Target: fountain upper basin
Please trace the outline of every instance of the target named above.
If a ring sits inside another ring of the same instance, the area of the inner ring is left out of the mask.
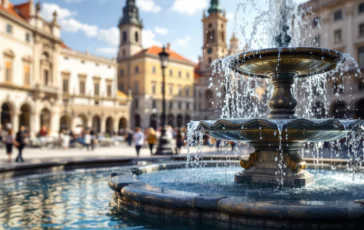
[[[204,121],[193,121],[188,124],[189,129],[196,131],[202,131],[218,139],[245,142],[279,142],[279,133],[284,132],[285,137],[282,137],[282,142],[327,142],[345,138],[348,132],[359,129],[363,121],[357,120],[320,119],[288,119],[284,120],[262,119],[222,119],[214,121],[210,120]]]
[[[273,78],[277,76],[301,77],[305,77],[323,73],[334,69],[337,67],[337,63],[344,60],[343,53],[336,51],[327,49],[310,47],[294,47],[292,48],[271,48],[252,51],[241,53],[237,58],[233,60],[230,67],[235,71],[242,74],[265,78]]]

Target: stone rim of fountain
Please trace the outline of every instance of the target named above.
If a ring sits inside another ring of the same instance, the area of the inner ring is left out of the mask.
[[[133,170],[123,171],[112,175],[109,181],[109,187],[115,192],[114,197],[119,205],[121,205],[139,210],[164,216],[177,216],[190,219],[223,221],[232,224],[242,224],[266,227],[275,227],[305,229],[309,228],[315,225],[317,227],[333,227],[343,223],[343,227],[349,221],[351,225],[355,227],[362,226],[362,219],[364,216],[364,207],[353,202],[338,205],[337,201],[311,201],[289,200],[276,200],[260,201],[248,200],[241,197],[221,196],[205,195],[175,190],[165,189],[147,184],[136,179],[135,176],[141,173],[148,173],[159,170],[184,168],[186,164],[182,162],[178,163],[168,163],[151,165],[134,168]],[[208,168],[227,162],[215,161],[204,162]]]

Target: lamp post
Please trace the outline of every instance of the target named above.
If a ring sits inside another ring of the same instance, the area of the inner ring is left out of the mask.
[[[163,51],[158,54],[160,59],[162,72],[162,107],[161,128],[162,126],[161,134],[159,142],[156,153],[154,154],[159,155],[172,155],[173,153],[172,147],[169,139],[166,135],[166,110],[165,89],[165,69],[167,68],[169,59],[169,53],[167,53],[165,48],[164,46],[162,50]]]

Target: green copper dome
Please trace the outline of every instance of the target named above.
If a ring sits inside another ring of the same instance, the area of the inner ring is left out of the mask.
[[[139,11],[136,5],[135,0],[126,0],[126,4],[124,8],[123,9],[123,15],[119,23],[119,27],[122,25],[129,24],[133,24],[138,26],[141,27],[143,26],[142,23],[141,19],[139,17]]]
[[[219,0],[211,0],[210,2],[210,6],[208,10],[208,12],[210,15],[216,13],[220,13],[223,11],[220,9]]]

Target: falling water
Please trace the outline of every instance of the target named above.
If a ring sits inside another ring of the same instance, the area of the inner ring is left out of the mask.
[[[276,41],[273,34],[280,34],[282,19],[280,12],[281,5],[285,2],[289,10],[287,16],[290,28],[287,33],[292,37],[289,47],[293,49],[304,46],[317,47],[319,43],[312,32],[312,20],[316,16],[310,7],[300,6],[292,0],[241,0],[237,6],[234,22],[234,29],[241,41],[240,45],[245,47],[245,51],[258,50],[265,48],[276,47]],[[357,100],[353,91],[353,82],[364,82],[357,62],[348,54],[344,54],[345,62],[339,62],[336,69],[332,71],[303,78],[295,79],[293,87],[293,96],[299,100],[296,110],[298,117],[309,119],[328,119],[331,112],[345,119],[351,117],[348,106],[340,104],[343,95],[351,101]],[[242,118],[246,119],[255,118],[266,118],[269,111],[267,104],[273,92],[273,88],[269,80],[259,78],[253,74],[248,76],[237,73],[231,70],[230,63],[239,56],[240,53],[215,60],[212,64],[213,69],[209,88],[215,92],[217,97],[215,103],[221,111],[220,118],[227,119]],[[349,160],[348,169],[355,171],[361,171],[363,159],[363,151],[359,151],[363,144],[363,133],[350,132],[345,145],[347,149],[347,156]],[[281,159],[277,159],[280,169],[278,174],[283,175],[283,153],[281,145],[284,121],[271,121],[276,123],[279,136]],[[322,159],[325,150],[324,143],[313,143],[312,154],[317,164]],[[331,157],[341,157],[342,142],[338,141],[329,142],[329,150]],[[342,125],[346,128],[348,123],[341,121]],[[321,28],[319,20],[316,25]],[[323,52],[328,49],[322,48]]]

